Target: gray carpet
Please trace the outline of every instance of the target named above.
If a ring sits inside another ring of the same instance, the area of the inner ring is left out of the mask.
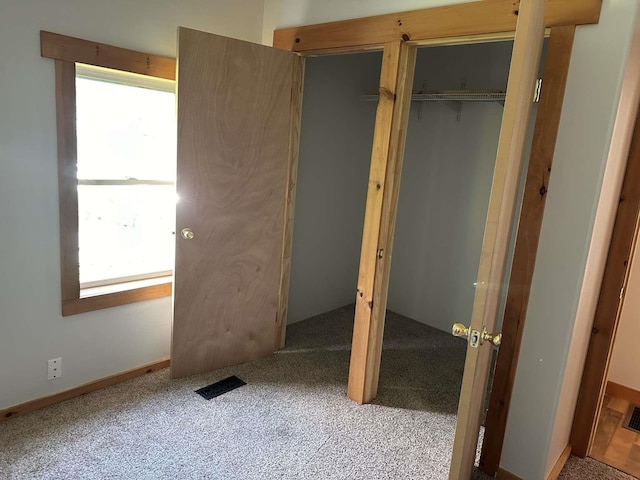
[[[345,398],[354,307],[350,306],[288,327],[287,348],[272,357],[252,363],[179,380],[169,380],[167,369],[75,399],[0,424],[0,479],[412,479],[446,479],[455,427],[455,415],[465,352],[465,342],[396,314],[388,313],[378,399],[373,404],[360,406]],[[208,402],[192,391],[233,374],[237,375],[249,384]],[[474,471],[473,479],[489,478]]]
[[[581,479],[590,480],[634,480],[636,477],[629,475],[598,461],[591,458],[580,459],[572,456],[567,462],[563,470],[557,480],[577,480]]]

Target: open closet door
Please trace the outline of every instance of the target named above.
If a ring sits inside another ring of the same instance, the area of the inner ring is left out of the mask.
[[[492,351],[491,343],[499,344],[500,335],[491,334],[495,326],[500,292],[502,287],[518,185],[525,147],[526,138],[544,36],[544,23],[543,0],[530,0],[520,3],[520,7],[508,83],[490,199],[486,221],[471,322],[470,327],[458,324],[453,327],[454,335],[467,337],[468,342],[462,386],[457,418],[457,424],[449,478],[453,480],[469,480],[475,457],[479,432],[485,401],[485,395]]]
[[[179,27],[178,36],[177,99],[178,143],[176,234],[176,256],[174,286],[174,311],[171,356],[171,376],[175,378],[241,363],[270,355],[279,346],[280,330],[277,323],[288,175],[290,127],[294,70],[302,66],[293,53],[260,45]]]

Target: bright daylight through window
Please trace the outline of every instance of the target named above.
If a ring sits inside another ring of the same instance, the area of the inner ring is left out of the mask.
[[[101,68],[76,65],[76,84],[77,158],[80,286],[84,289],[170,275],[174,264],[176,133],[174,82]]]

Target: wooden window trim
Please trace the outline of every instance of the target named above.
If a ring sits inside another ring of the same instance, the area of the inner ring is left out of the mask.
[[[78,235],[77,156],[76,114],[76,62],[173,80],[175,79],[175,59],[160,57],[46,32],[41,32],[41,56],[55,59],[55,88],[56,106],[58,169],[61,278],[61,294],[62,316],[68,316],[172,295],[172,281],[93,296],[81,297],[79,276]]]
[[[176,62],[174,58],[159,56],[85,40],[45,31],[41,31],[41,56],[73,63],[80,63],[145,75],[171,80],[176,80]]]

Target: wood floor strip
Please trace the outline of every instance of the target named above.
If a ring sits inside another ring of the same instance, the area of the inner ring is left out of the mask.
[[[640,478],[640,434],[623,426],[628,419],[628,414],[631,404],[628,400],[610,395],[611,388],[607,384],[607,391],[599,417],[596,431],[589,456],[601,462],[635,477]]]
[[[599,422],[599,425],[596,432],[590,454],[591,457],[603,461],[607,449],[615,433],[617,426],[620,425],[623,419],[623,413],[611,409],[604,405],[603,405]],[[608,397],[606,397],[604,402],[607,402]]]
[[[170,359],[162,359],[162,360],[144,365],[121,373],[112,375],[68,390],[20,404],[6,409],[0,410],[0,423],[36,410],[76,397],[92,392],[100,390],[110,386],[130,380],[137,377],[169,367]]]

